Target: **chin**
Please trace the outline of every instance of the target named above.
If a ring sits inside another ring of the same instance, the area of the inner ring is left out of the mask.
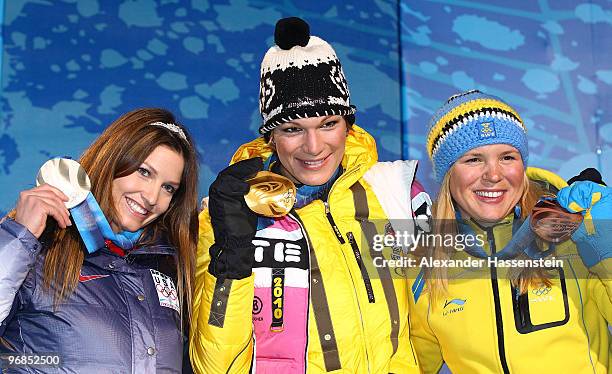
[[[314,186],[321,185],[327,182],[333,175],[334,170],[332,171],[313,173],[305,173],[297,178],[302,184]]]
[[[314,186],[321,185],[325,183],[329,180],[329,178],[315,177],[310,176],[312,177],[305,177],[297,179],[301,182],[301,183],[305,185]]]
[[[503,213],[494,213],[486,214],[481,216],[479,220],[492,223],[495,223],[501,221],[508,215]]]
[[[134,232],[144,227],[144,223],[140,223],[134,222],[130,221],[122,221],[119,227],[123,231]]]

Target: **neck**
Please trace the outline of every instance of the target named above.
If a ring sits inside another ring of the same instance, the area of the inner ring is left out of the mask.
[[[285,168],[280,162],[278,162],[279,168],[279,173],[290,180],[297,186],[303,185],[303,183],[298,180],[288,171]]]

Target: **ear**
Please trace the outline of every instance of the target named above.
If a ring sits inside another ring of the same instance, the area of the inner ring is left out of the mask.
[[[274,136],[273,131],[270,136],[269,140],[267,144],[272,148],[275,150],[276,150],[276,146],[274,138]]]

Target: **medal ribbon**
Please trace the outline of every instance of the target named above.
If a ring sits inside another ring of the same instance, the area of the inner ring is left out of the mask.
[[[105,239],[107,239],[123,249],[128,250],[133,248],[142,233],[142,229],[135,232],[123,231],[115,234],[91,191],[83,202],[69,210],[84,243],[89,253],[92,253],[105,246]]]

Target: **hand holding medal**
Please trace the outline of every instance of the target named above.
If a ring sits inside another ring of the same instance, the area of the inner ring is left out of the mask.
[[[48,161],[41,167],[36,180],[36,188],[22,191],[16,205],[15,221],[26,227],[38,239],[46,227],[48,216],[54,217],[61,229],[72,225],[68,210],[82,202],[89,192],[90,182],[85,172],[75,160],[57,158]]]
[[[536,204],[532,211],[531,218],[531,229],[542,239],[551,243],[558,243],[568,240],[581,224],[583,220],[583,216],[579,213],[572,213],[566,210],[558,203],[554,197],[544,197]]]
[[[71,215],[88,252],[91,253],[105,246],[105,239],[110,240],[123,249],[131,249],[135,244],[140,236],[142,229],[135,232],[114,232],[95,198],[90,192],[91,182],[85,171],[77,161],[64,158],[56,158],[46,162],[41,168],[36,179],[37,187],[22,193],[17,205],[16,221],[24,225],[38,238],[44,230],[47,216],[51,214],[56,220],[62,229],[71,226],[70,215]]]
[[[59,227],[63,229],[72,225],[70,220],[69,213],[64,204],[70,199],[58,189],[50,185],[45,185],[22,191],[16,203],[14,220],[28,229],[36,238],[40,238],[46,227],[48,217],[53,217],[57,223]]]

